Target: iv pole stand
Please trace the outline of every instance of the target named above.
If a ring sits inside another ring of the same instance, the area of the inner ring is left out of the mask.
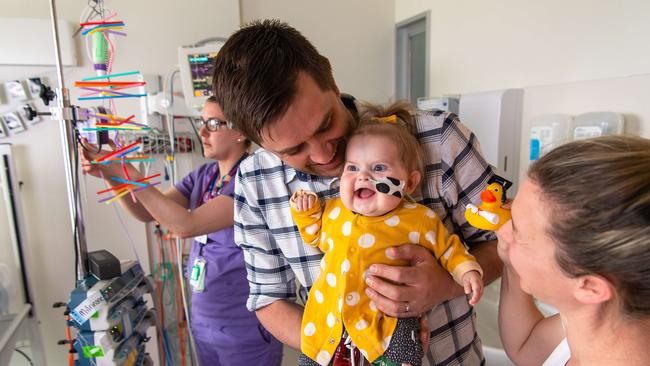
[[[59,86],[56,90],[57,107],[58,113],[53,113],[52,117],[60,121],[60,134],[63,146],[64,164],[66,176],[69,209],[71,217],[71,227],[78,261],[76,270],[77,272],[77,281],[83,280],[88,275],[87,252],[87,247],[85,233],[85,229],[79,188],[78,175],[73,173],[78,168],[76,165],[76,145],[74,128],[73,124],[74,120],[74,112],[70,107],[70,101],[69,90],[65,88],[65,84],[62,66],[55,0],[50,0],[50,5],[52,24],[54,45],[56,57],[56,67]]]

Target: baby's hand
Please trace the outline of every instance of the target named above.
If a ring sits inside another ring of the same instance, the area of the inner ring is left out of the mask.
[[[290,200],[293,208],[297,211],[302,212],[307,211],[313,207],[315,203],[317,198],[316,194],[310,191],[299,190],[293,194]]]
[[[482,295],[484,285],[481,276],[479,272],[474,270],[466,273],[462,276],[464,290],[465,294],[473,293],[469,301],[469,304],[474,305],[478,302]]]

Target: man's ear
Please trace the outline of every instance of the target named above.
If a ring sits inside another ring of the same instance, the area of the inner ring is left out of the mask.
[[[579,302],[586,304],[597,304],[606,302],[613,298],[615,293],[615,289],[611,282],[604,277],[599,275],[590,274],[581,276],[575,279],[577,281],[574,291],[574,295]]]
[[[420,172],[416,170],[413,170],[409,175],[409,177],[407,183],[405,187],[405,191],[408,193],[412,193],[420,182],[422,176]]]

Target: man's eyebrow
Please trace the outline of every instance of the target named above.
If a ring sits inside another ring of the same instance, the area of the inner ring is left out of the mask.
[[[328,129],[330,125],[331,121],[332,112],[331,110],[326,113],[318,127],[315,131],[312,136],[322,132]],[[278,154],[286,155],[290,155],[300,150],[305,143],[303,142],[299,144],[291,147],[290,147],[277,151]]]

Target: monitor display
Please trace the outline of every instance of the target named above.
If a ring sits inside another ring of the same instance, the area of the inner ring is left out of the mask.
[[[211,52],[209,53],[193,53],[188,55],[188,61],[190,68],[191,78],[193,93],[194,97],[208,97],[212,95],[212,79],[214,59],[218,52]]]
[[[180,72],[183,94],[187,107],[193,110],[200,110],[208,97],[212,95],[212,79],[214,60],[217,55],[219,50],[224,43],[222,40],[197,47],[179,47],[179,62]]]

